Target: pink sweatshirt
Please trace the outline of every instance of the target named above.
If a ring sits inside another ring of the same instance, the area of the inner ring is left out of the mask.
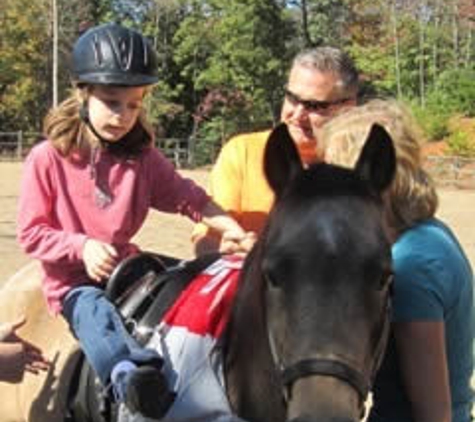
[[[17,229],[18,242],[28,255],[41,261],[44,272],[43,288],[50,310],[54,313],[60,312],[62,299],[73,286],[89,282],[82,259],[83,246],[88,237],[112,244],[116,247],[122,258],[139,249],[129,241],[141,227],[150,208],[169,213],[180,213],[196,221],[201,220],[201,211],[210,199],[205,192],[191,180],[180,177],[170,162],[155,148],[148,148],[138,159],[124,161],[113,156],[103,149],[99,152],[94,165],[87,160],[65,158],[46,140],[34,147],[25,162],[20,196]]]

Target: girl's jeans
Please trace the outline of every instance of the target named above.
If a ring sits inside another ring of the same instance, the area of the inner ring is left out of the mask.
[[[118,310],[106,297],[104,292],[101,288],[93,286],[81,286],[71,290],[63,301],[63,315],[68,322],[71,330],[79,342],[88,361],[103,384],[107,385],[112,370],[115,364],[122,360],[129,360],[139,365],[148,364],[160,366],[161,359],[155,350],[146,349],[139,345],[127,331]]]

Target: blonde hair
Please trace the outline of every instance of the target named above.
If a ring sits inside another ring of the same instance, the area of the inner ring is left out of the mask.
[[[43,132],[55,148],[63,155],[69,157],[74,153],[79,152],[80,156],[86,156],[91,148],[104,147],[111,151],[112,154],[123,157],[132,158],[137,156],[142,152],[144,148],[152,144],[154,139],[153,129],[147,121],[144,110],[141,111],[136,124],[132,130],[127,134],[121,142],[117,143],[103,145],[96,137],[91,134],[86,125],[80,118],[80,109],[94,87],[90,85],[83,85],[75,88],[73,94],[57,106],[49,111],[44,119]]]
[[[325,159],[329,163],[346,167],[353,167],[356,163],[373,123],[384,127],[391,137],[393,141],[396,153],[396,175],[386,195],[388,219],[391,226],[398,234],[420,221],[434,216],[438,207],[438,199],[434,183],[431,178],[422,167],[421,145],[422,133],[409,112],[402,104],[394,100],[385,100],[377,99],[357,107],[347,110],[334,118],[324,126],[320,138]]]

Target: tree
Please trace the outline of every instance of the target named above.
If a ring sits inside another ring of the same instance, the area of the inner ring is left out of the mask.
[[[2,125],[2,130],[15,130],[19,128],[31,131],[38,131],[41,126],[42,119],[47,107],[50,103],[51,95],[49,88],[50,81],[47,77],[47,60],[49,39],[48,35],[49,25],[49,2],[45,0],[40,0],[33,2],[26,0],[3,0],[3,12],[0,18],[1,32],[0,55],[0,121]]]
[[[152,40],[159,56],[160,81],[147,99],[152,123],[159,136],[187,138],[198,143],[203,142],[203,151],[215,151],[223,140],[233,133],[267,127],[278,120],[284,85],[291,58],[302,48],[324,44],[340,47],[350,52],[362,72],[364,84],[372,93],[394,95],[425,106],[424,115],[434,115],[434,121],[443,121],[439,117],[456,111],[472,113],[470,106],[473,80],[475,42],[473,34],[475,26],[475,7],[472,0],[263,0],[56,0],[58,9],[58,100],[62,100],[70,93],[71,85],[69,66],[71,49],[79,34],[90,26],[109,21],[116,21],[138,29]],[[53,56],[51,0],[3,0],[0,18],[0,120],[3,130],[22,130],[40,131],[44,115],[52,104]],[[210,145],[199,139],[208,136]],[[457,81],[449,88],[451,78]],[[447,95],[457,101],[446,101]]]
[[[218,41],[216,50],[210,58],[208,68],[201,75],[198,82],[202,88],[206,84],[217,87],[225,87],[229,90],[233,89],[242,92],[252,104],[250,122],[263,123],[274,121],[278,118],[278,111],[289,58],[286,47],[286,40],[289,34],[287,23],[284,18],[283,9],[273,1],[248,0],[244,1],[234,0],[219,1],[220,5],[221,18],[216,22],[215,29]]]
[[[349,40],[347,26],[351,12],[351,8],[354,1],[350,0],[294,0],[288,2],[288,6],[296,12],[294,17],[300,24],[297,24],[298,32],[302,40],[299,47],[304,48],[322,45],[330,45],[342,47],[346,46]]]
[[[214,138],[214,142],[218,144],[232,133],[269,125],[278,118],[280,104],[289,55],[286,43],[289,25],[286,19],[283,5],[275,1],[264,2],[256,0],[215,0],[211,1],[188,1],[187,13],[173,39],[174,61],[180,70],[181,84],[183,96],[186,100],[185,111],[192,104],[191,115],[198,116],[206,103],[206,108],[211,108],[204,119],[193,119],[192,139],[197,139],[201,133]],[[209,102],[209,93],[218,93],[225,100]]]

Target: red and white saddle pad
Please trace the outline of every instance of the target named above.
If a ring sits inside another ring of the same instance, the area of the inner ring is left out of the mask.
[[[164,372],[168,379],[170,388],[177,393],[176,399],[163,421],[238,422],[239,418],[232,414],[224,389],[221,355],[214,347],[222,334],[227,324],[237,288],[243,261],[241,257],[227,256],[215,262],[201,273],[180,295],[170,310],[166,314],[146,347],[155,348],[165,361]],[[136,422],[146,420],[138,415],[129,415],[123,408],[119,416],[121,422],[130,421]]]

